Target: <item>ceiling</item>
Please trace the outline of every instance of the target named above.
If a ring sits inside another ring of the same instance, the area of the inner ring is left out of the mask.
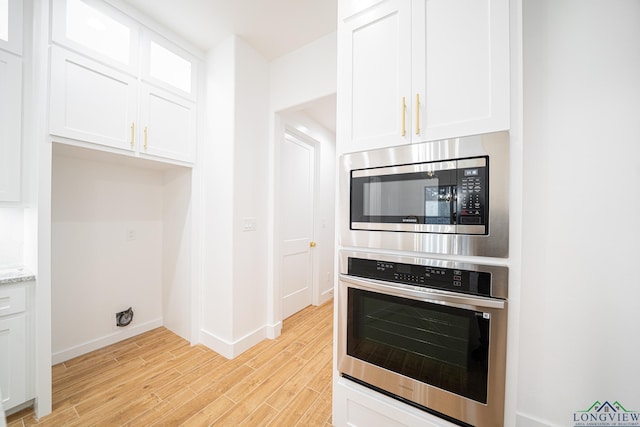
[[[154,0],[125,0],[126,2],[202,50],[207,51],[232,34],[238,35],[269,60],[279,57],[336,30],[337,24],[337,0]]]
[[[233,34],[240,37],[268,60],[272,60],[297,49],[328,34],[337,31],[337,0],[179,0],[123,0],[133,7],[195,46],[205,52]],[[304,106],[303,111],[326,128],[335,133],[335,96],[331,96]]]

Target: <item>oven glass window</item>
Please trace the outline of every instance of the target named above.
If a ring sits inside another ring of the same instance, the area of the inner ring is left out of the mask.
[[[413,300],[350,288],[348,296],[347,353],[351,356],[397,373],[482,403],[487,403],[488,362],[490,317],[480,312]]]

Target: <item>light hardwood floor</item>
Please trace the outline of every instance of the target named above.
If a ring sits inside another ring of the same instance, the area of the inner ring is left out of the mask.
[[[54,366],[53,371],[53,413],[37,421],[30,408],[8,417],[8,427],[37,425],[42,426],[208,426],[331,426],[332,305],[330,301],[319,307],[311,306],[285,320],[281,336],[274,340],[266,340],[231,361],[201,345],[193,346],[165,328],[160,328]]]

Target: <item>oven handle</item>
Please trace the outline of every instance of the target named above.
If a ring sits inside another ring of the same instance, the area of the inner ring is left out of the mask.
[[[361,288],[395,296],[461,308],[480,308],[505,309],[505,300],[466,295],[433,289],[427,288],[420,288],[420,290],[413,290],[405,287],[401,288],[394,285],[390,285],[386,282],[373,279],[365,279],[340,273],[340,280],[349,283],[356,285]]]

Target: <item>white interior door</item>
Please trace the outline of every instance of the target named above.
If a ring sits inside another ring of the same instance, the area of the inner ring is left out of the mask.
[[[280,189],[281,271],[282,307],[283,319],[312,304],[313,279],[312,281],[313,265],[312,246],[316,246],[313,240],[314,213],[315,161],[315,149],[313,145],[303,142],[291,135],[286,134],[281,146]]]

